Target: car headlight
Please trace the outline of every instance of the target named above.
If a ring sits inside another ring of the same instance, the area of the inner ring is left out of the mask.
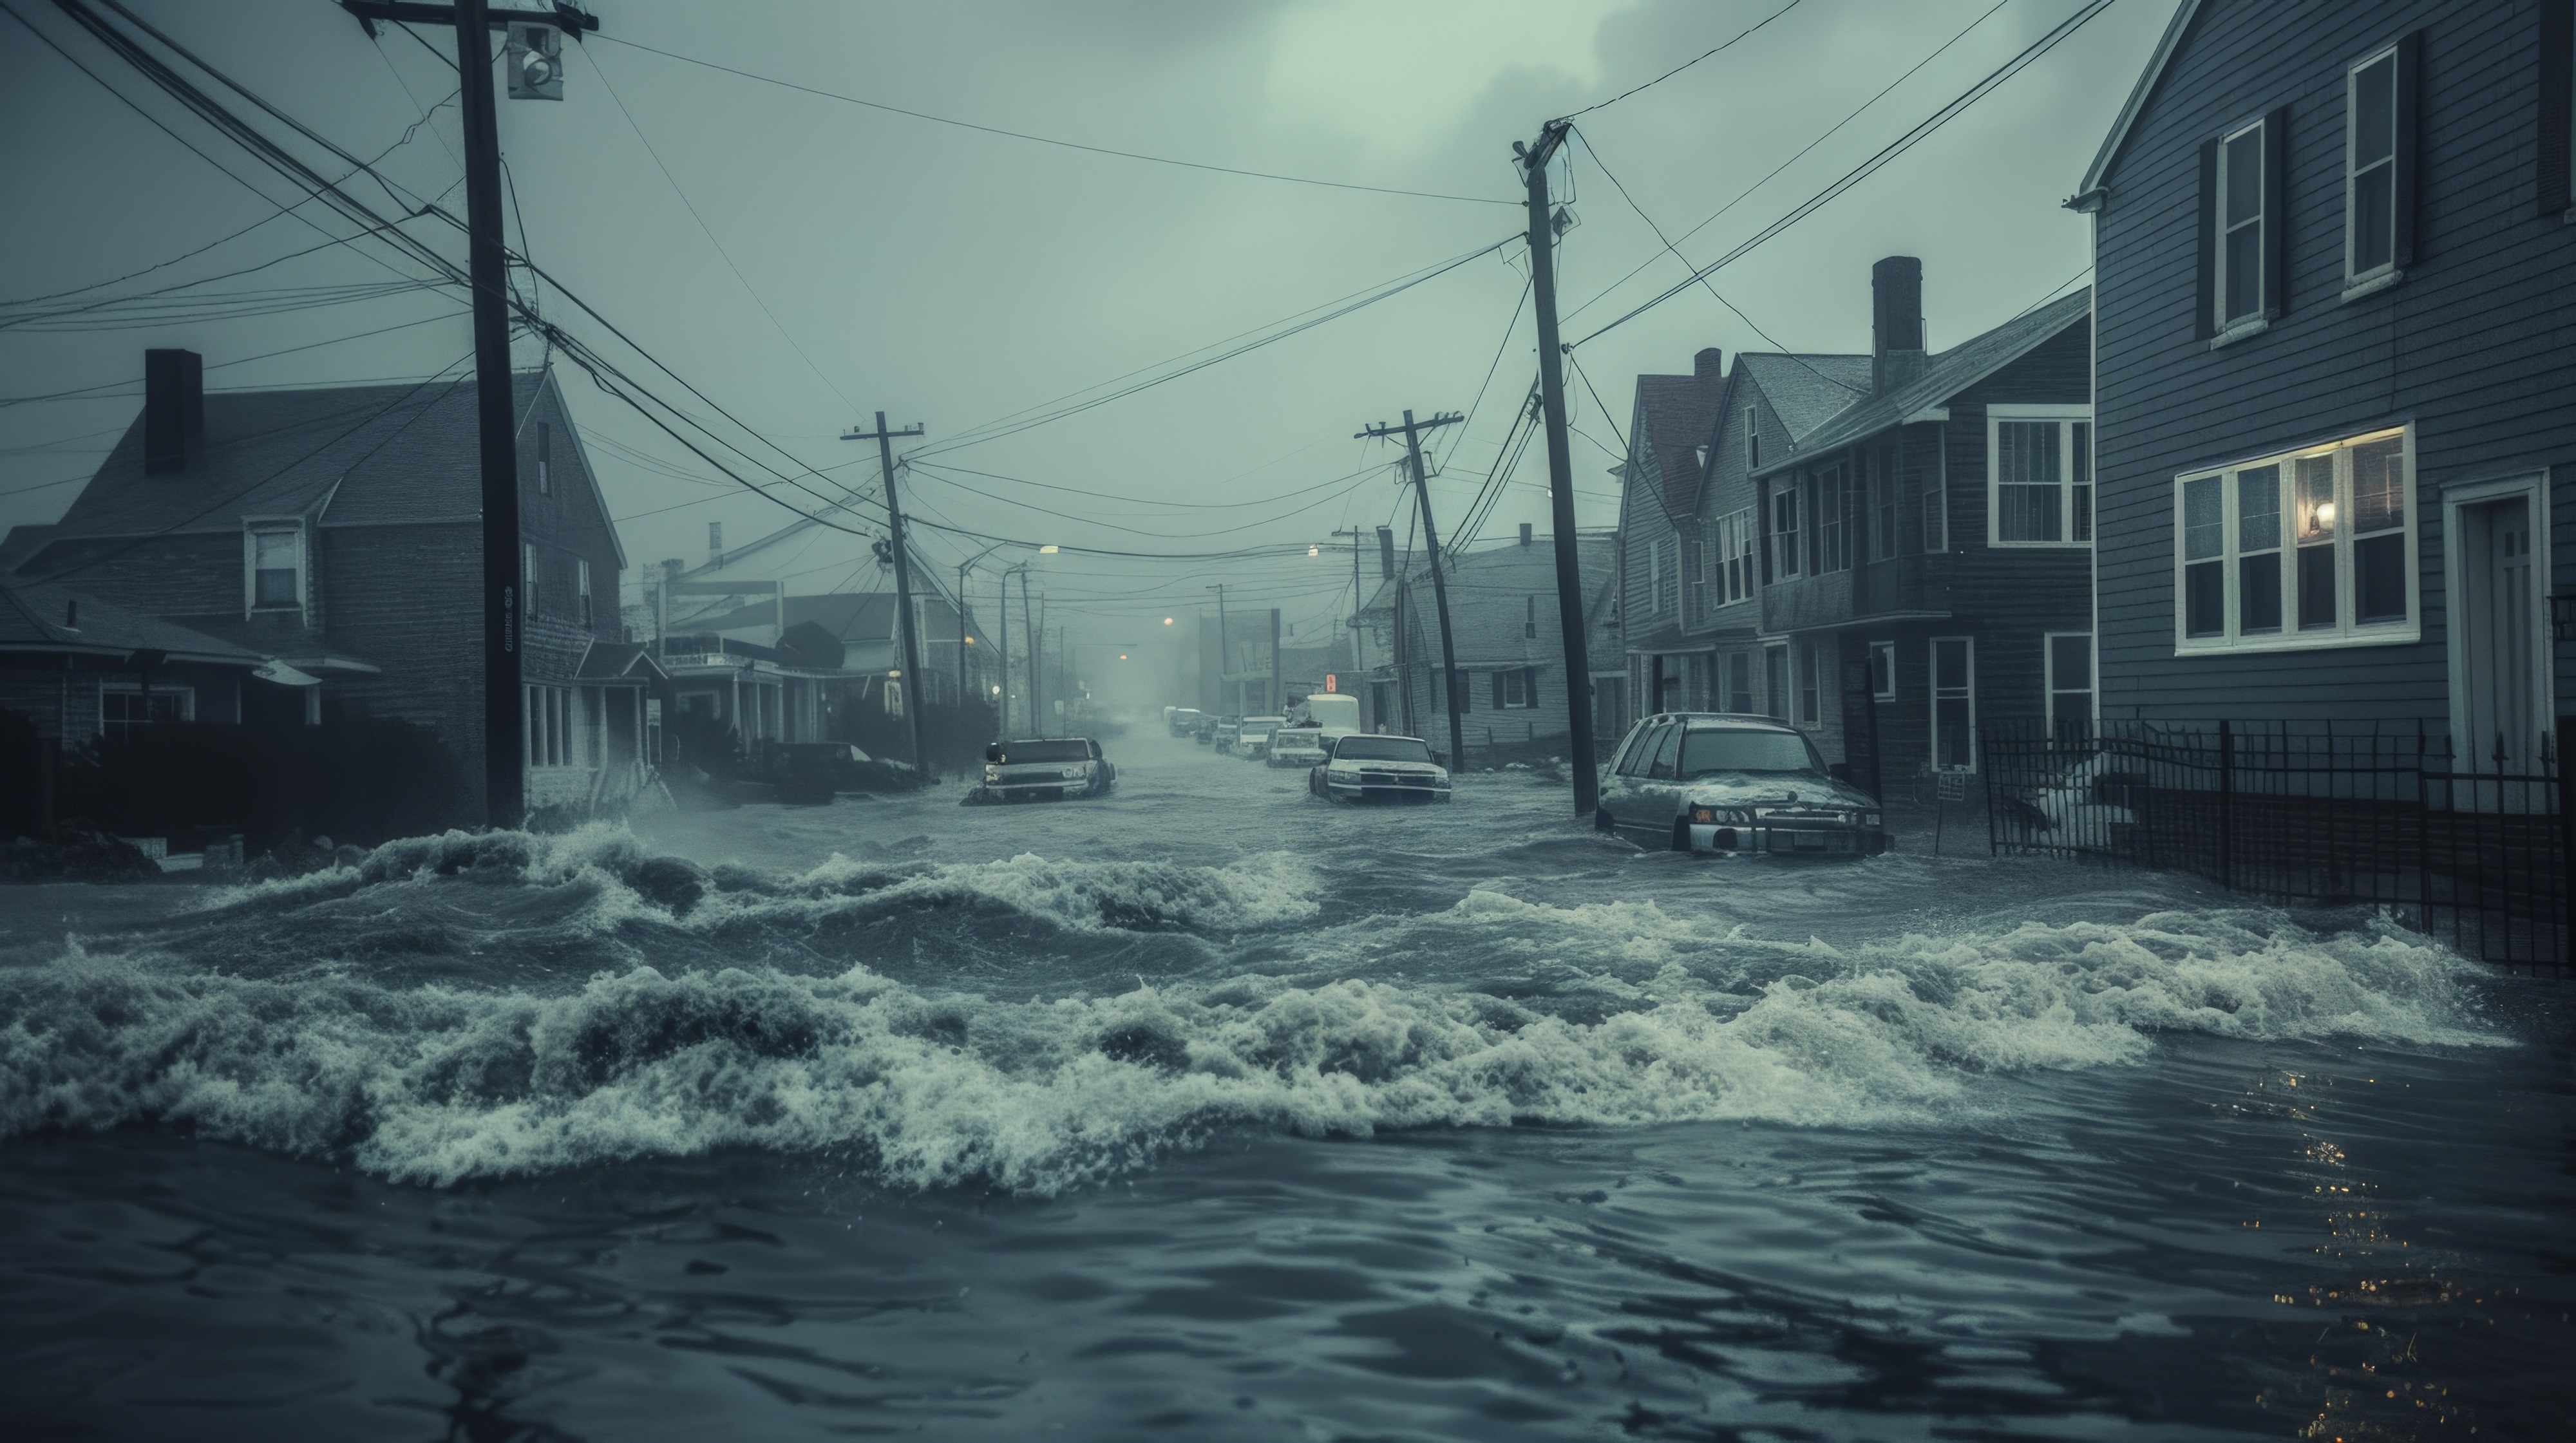
[[[1083,776],[1088,768],[1084,764],[1062,768],[1062,776],[1066,779],[1077,779]]]
[[[1753,824],[1754,819],[1751,809],[1738,807],[1693,806],[1689,815],[1693,823],[1744,826]]]

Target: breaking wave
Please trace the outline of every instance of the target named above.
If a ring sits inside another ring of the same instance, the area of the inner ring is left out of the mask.
[[[1681,920],[1646,902],[1555,908],[1477,889],[1444,913],[1351,925],[1291,976],[1209,976],[1111,994],[1068,975],[1062,997],[997,998],[900,982],[862,964],[821,976],[756,965],[611,969],[556,994],[438,982],[399,987],[352,965],[265,979],[195,966],[129,938],[0,973],[0,1136],[153,1122],[288,1152],[343,1155],[387,1178],[434,1184],[739,1147],[836,1153],[895,1187],[983,1184],[1033,1194],[1079,1187],[1228,1131],[1353,1137],[1387,1129],[1537,1123],[1604,1126],[1749,1118],[1798,1125],[1917,1125],[1986,1106],[1992,1077],[2138,1063],[2166,1032],[2258,1039],[2354,1036],[2423,1044],[2487,1043],[2463,961],[2432,943],[2377,922],[2321,931],[2264,910],[2151,913],[2128,923],[2034,920],[1849,946],[1768,941]],[[379,887],[453,887],[455,877],[588,891],[596,925],[637,917],[698,932],[856,909],[995,907],[1086,937],[1140,927],[1217,933],[1310,927],[1313,882],[1286,858],[1221,868],[1016,858],[982,865],[828,863],[799,875],[697,870],[602,828],[565,838],[451,835],[381,848],[365,866],[229,893],[216,910],[231,915],[320,906]],[[1363,936],[1385,957],[1437,935],[1488,959],[1474,977],[1365,977]],[[1502,986],[1497,969],[1547,984]]]

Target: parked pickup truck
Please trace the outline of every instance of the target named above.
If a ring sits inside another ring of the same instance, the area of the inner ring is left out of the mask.
[[[1358,734],[1360,727],[1359,699],[1349,694],[1323,693],[1311,695],[1291,706],[1285,721],[1272,735],[1266,761],[1269,766],[1309,769],[1323,762],[1325,755],[1324,738]]]
[[[1449,802],[1452,794],[1450,773],[1433,761],[1427,743],[1417,738],[1360,734],[1333,739],[1328,760],[1309,771],[1309,789],[1314,795],[1335,801],[1408,801]]]
[[[1729,714],[1669,713],[1644,718],[1629,731],[1602,781],[1596,826],[1646,846],[1710,855],[1799,855],[1857,858],[1881,855],[1892,845],[1879,803],[1819,757],[1812,743],[1796,729],[1772,719]]]
[[[970,804],[1104,796],[1114,785],[1117,770],[1103,756],[1098,742],[1090,737],[1001,741],[988,745],[982,783],[962,800]]]

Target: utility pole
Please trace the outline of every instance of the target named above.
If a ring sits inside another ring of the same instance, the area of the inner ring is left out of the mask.
[[[1228,633],[1225,604],[1225,584],[1219,583],[1205,588],[1216,592],[1219,612],[1219,638],[1220,660],[1218,687],[1219,714],[1224,715],[1233,699],[1230,688],[1230,664],[1228,650]]]
[[[1546,167],[1571,125],[1561,118],[1545,124],[1535,146],[1513,145],[1522,162],[1527,192],[1528,238],[1540,365],[1540,385],[1548,450],[1554,553],[1567,697],[1569,758],[1577,817],[1589,820],[1599,808],[1584,592],[1575,517],[1552,251],[1555,238]]]
[[[922,436],[925,429],[918,423],[902,431],[889,430],[883,411],[875,412],[875,431],[844,433],[843,440],[874,440],[879,444],[883,481],[889,519],[889,539],[897,582],[898,624],[913,766],[918,784],[926,784],[929,776],[924,738],[924,713],[927,697],[911,600],[908,545],[903,523],[890,444],[892,438]]]
[[[1361,547],[1365,533],[1358,528],[1347,530],[1337,530],[1332,533],[1335,538],[1349,537],[1353,560],[1353,581],[1354,599],[1349,626],[1352,642],[1352,654],[1351,667],[1355,680],[1365,672],[1361,652],[1359,617],[1367,599],[1361,589]]]
[[[1028,710],[1032,737],[1043,737],[1044,733],[1038,708],[1042,696],[1041,675],[1042,635],[1031,622],[1029,584],[1026,568],[1021,567],[1022,603],[1024,630],[1029,637],[1028,678]]]
[[[1426,421],[1416,423],[1413,412],[1406,409],[1401,427],[1390,427],[1383,423],[1364,429],[1356,438],[1385,438],[1401,432],[1405,441],[1410,472],[1415,487],[1440,626],[1443,669],[1441,689],[1446,701],[1450,745],[1449,766],[1453,769],[1463,768],[1463,728],[1450,613],[1418,439],[1420,433],[1464,420],[1458,413],[1442,413]]]
[[[524,703],[521,642],[522,598],[516,425],[509,340],[509,306],[491,30],[517,24],[542,26],[579,36],[598,27],[597,19],[565,6],[552,10],[495,10],[481,0],[459,0],[452,6],[343,0],[343,7],[375,36],[378,20],[451,25],[456,33],[463,137],[479,445],[484,654],[485,820],[494,827],[515,828],[524,821]]]
[[[1014,572],[1025,574],[1026,563],[1003,569],[999,581],[998,610],[1000,618],[1000,643],[1001,647],[999,713],[1001,740],[1011,740],[1010,722],[1013,691],[1011,684],[1008,614],[1008,581]]]
[[[968,577],[973,566],[1005,543],[996,542],[958,566],[958,582],[955,595],[959,633],[957,655],[960,696],[960,723],[964,720],[968,689],[968,644],[966,599]],[[1005,725],[997,730],[1007,732]]]

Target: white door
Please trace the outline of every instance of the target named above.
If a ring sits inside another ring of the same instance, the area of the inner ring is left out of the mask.
[[[2456,708],[2461,725],[2454,764],[2458,769],[2531,775],[2540,773],[2541,708],[2537,620],[2539,597],[2530,501],[2523,495],[2460,508],[2460,568],[2455,588],[2459,601],[2460,694]]]

